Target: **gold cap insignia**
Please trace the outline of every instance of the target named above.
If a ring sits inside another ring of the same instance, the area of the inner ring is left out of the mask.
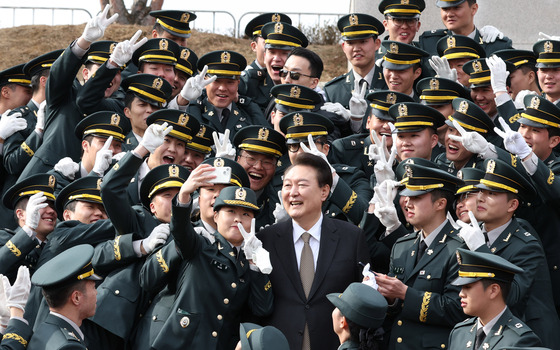
[[[220,158],[216,158],[214,161],[213,166],[216,167],[222,167],[226,164],[225,163],[224,159]]]
[[[173,164],[174,165],[170,165],[168,169],[169,175],[171,177],[178,177],[179,175],[179,169],[177,165]]]
[[[190,14],[188,13],[183,13],[180,19],[180,22],[187,23],[188,23],[190,16]]]
[[[187,60],[190,55],[190,51],[187,49],[183,49],[180,54],[180,58],[184,60]]]
[[[351,26],[355,26],[359,24],[358,18],[359,17],[354,14],[351,14],[349,18],[349,22]]]
[[[258,133],[258,139],[261,140],[267,140],[269,135],[269,130],[265,128],[261,128]]]
[[[496,163],[495,165],[495,160],[491,159],[490,159],[487,164],[486,171],[488,173],[493,173],[495,169]]]
[[[97,181],[97,190],[101,190],[101,189],[100,187],[102,182],[102,178],[99,178]]]
[[[530,107],[528,108],[537,109],[538,109],[540,105],[540,101],[541,102],[538,96],[534,96],[531,100]]]
[[[111,119],[110,124],[114,126],[118,126],[120,122],[120,116],[117,114],[113,114],[111,117]]]
[[[114,50],[116,46],[116,43],[112,43],[114,44],[111,44],[109,48],[109,52],[110,54],[113,53]]]
[[[549,41],[548,41],[546,42],[545,42],[543,47],[544,49],[544,53],[552,53],[553,51],[553,43]]]
[[[276,13],[272,15],[271,22],[281,22],[281,16],[277,13]]]
[[[159,49],[162,50],[167,50],[168,48],[169,43],[168,43],[167,39],[161,39],[159,42]]]
[[[463,179],[463,175],[462,170],[459,170],[457,173],[457,178],[461,179],[461,180]]]
[[[204,137],[204,136],[206,132],[206,126],[202,125],[201,126],[199,131],[196,135],[196,136],[201,138]]]
[[[236,200],[240,200],[244,201],[246,200],[246,196],[247,194],[244,188],[237,188],[235,192],[235,198]]]
[[[472,63],[473,69],[475,74],[476,73],[481,73],[482,71],[482,63],[481,65],[480,61],[476,61]]]
[[[411,178],[413,177],[413,172],[411,167],[407,165],[405,165],[405,171],[406,177]]]
[[[433,90],[439,90],[439,84],[440,86],[439,80],[434,78],[430,80],[430,89]]]
[[[389,53],[397,54],[399,53],[399,49],[398,44],[394,43],[391,43]]]
[[[301,93],[301,89],[297,86],[295,86],[291,88],[290,93],[290,97],[297,98],[299,98]]]
[[[409,0],[401,0],[401,5],[409,5]]]
[[[278,21],[275,25],[274,29],[274,33],[278,34],[282,34],[283,32],[283,24],[279,22]]]
[[[230,63],[231,55],[229,52],[225,51],[221,54],[221,63]]]
[[[456,251],[456,255],[457,261],[459,265],[462,265],[462,259],[460,254],[459,251]]]
[[[297,113],[293,116],[294,126],[300,126],[304,124],[304,120],[302,115],[298,113]]]
[[[397,98],[396,94],[392,93],[389,93],[387,96],[386,101],[387,103],[394,104],[396,103]]]
[[[189,116],[183,113],[183,114],[180,115],[178,119],[178,124],[182,126],[186,126],[187,122],[188,124]]]
[[[447,47],[450,48],[454,48],[456,45],[456,38],[451,36],[447,38]]]
[[[158,90],[160,90],[163,85],[163,81],[161,78],[157,78],[153,80],[152,88],[154,88]]]
[[[406,105],[404,104],[400,104],[398,108],[399,114],[400,117],[409,115],[408,114],[408,109]]]
[[[459,106],[458,111],[460,113],[466,114],[468,110],[469,105],[467,101],[462,101]]]
[[[49,177],[49,181],[48,186],[53,189],[55,188],[56,181],[56,177],[55,179],[54,175],[52,175]]]

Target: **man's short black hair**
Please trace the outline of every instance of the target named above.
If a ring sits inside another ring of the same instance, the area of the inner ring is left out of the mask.
[[[449,191],[442,190],[438,189],[436,189],[430,192],[432,204],[436,201],[441,198],[446,199],[446,211],[450,211],[449,212],[453,211],[453,205],[455,198],[455,194]]]
[[[29,200],[29,197],[25,197],[20,199],[15,204],[13,213],[14,217],[16,223],[19,222],[16,212],[19,209],[25,211]]]
[[[50,70],[51,69],[43,69],[37,74],[31,77],[31,84],[32,92],[34,93],[39,90],[40,86],[40,81],[41,77],[48,77]]]
[[[324,187],[322,186],[328,185],[332,188],[333,179],[331,171],[329,166],[323,159],[318,156],[308,153],[302,153],[297,155],[294,161],[291,166],[286,169],[285,174],[287,174],[293,167],[298,166],[307,166],[315,169],[317,174],[317,180],[319,187]]]
[[[58,308],[62,307],[67,303],[68,299],[72,293],[76,290],[85,293],[86,289],[86,285],[85,280],[83,280],[70,283],[65,283],[61,285],[45,287],[42,288],[42,293],[47,303],[50,308]]]
[[[500,281],[489,279],[483,279],[481,280],[484,290],[486,290],[490,285],[494,284],[498,284],[500,286],[502,294],[503,301],[506,302],[510,292],[511,287],[511,283]]]
[[[324,68],[323,62],[319,55],[312,51],[306,48],[300,47],[295,47],[290,53],[287,58],[288,59],[292,56],[296,56],[305,58],[309,62],[311,74],[314,77],[320,79]]]
[[[469,6],[474,6],[472,5],[476,4],[476,0],[467,0]]]

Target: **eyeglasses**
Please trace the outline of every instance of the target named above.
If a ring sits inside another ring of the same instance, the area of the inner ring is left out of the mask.
[[[280,72],[280,77],[283,78],[287,77],[288,73],[289,74],[291,79],[295,81],[299,80],[301,76],[305,76],[311,78],[315,78],[315,77],[298,72],[293,71],[289,71],[285,69],[281,69]]]
[[[388,19],[392,20],[395,25],[399,27],[403,26],[403,24],[405,24],[410,27],[415,25],[419,20],[418,18],[396,18],[389,16],[388,15]]]
[[[276,162],[275,161],[265,160],[259,160],[250,155],[241,155],[239,156],[245,158],[246,163],[250,166],[255,166],[259,161],[261,165],[264,169],[268,170],[273,169],[276,164]]]
[[[300,142],[296,143],[290,144],[287,144],[288,151],[292,153],[295,153],[299,151],[300,147]],[[317,144],[318,144],[322,146],[325,145],[325,142],[319,141],[314,141],[316,145]],[[309,148],[309,146],[308,142],[303,142],[304,145],[308,148]]]

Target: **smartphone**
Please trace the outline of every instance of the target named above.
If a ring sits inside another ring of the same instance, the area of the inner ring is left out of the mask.
[[[216,167],[213,171],[208,174],[217,176],[214,178],[209,180],[210,183],[226,184],[230,182],[231,176],[231,168],[229,167]]]

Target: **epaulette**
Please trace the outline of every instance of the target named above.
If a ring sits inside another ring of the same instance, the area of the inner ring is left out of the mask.
[[[472,318],[468,318],[463,321],[460,322],[456,324],[454,328],[466,327],[470,327],[471,326],[475,323],[476,323],[477,317],[470,317]]]
[[[340,174],[344,173],[348,173],[350,174],[354,173],[358,170],[356,167],[345,165],[347,164],[334,164],[332,165],[336,172]]]
[[[60,330],[66,340],[78,342],[82,342],[74,332],[73,330],[69,330],[66,328],[60,328]]]
[[[249,105],[252,101],[253,100],[249,97],[240,95],[237,102],[235,103],[239,106],[245,106]]]
[[[434,37],[432,36],[442,37],[446,35],[447,35],[448,32],[447,29],[433,29],[435,30],[427,31],[423,32],[421,36],[420,35],[420,39],[424,37]]]
[[[346,78],[346,76],[350,73],[346,73],[344,74],[332,79],[331,81],[327,82],[324,86],[326,87],[331,85],[341,80],[347,79]]]
[[[537,238],[529,232],[528,232],[524,230],[521,227],[515,230],[515,236],[522,240],[523,242],[527,243],[533,241],[537,241]]]
[[[8,114],[11,115],[18,112],[22,114],[22,115],[28,112],[29,111],[29,107],[27,106],[22,106],[17,108],[16,108],[12,110],[12,111]]]
[[[361,149],[364,145],[364,138],[365,138],[370,135],[368,134],[370,133],[364,133],[360,134],[357,134],[353,135],[340,139],[336,141],[340,140],[339,142],[343,144],[344,149]]]
[[[507,322],[506,326],[519,335],[522,335],[528,332],[532,332],[532,330],[527,326],[520,321],[518,320],[515,324],[513,318],[510,318]]]
[[[394,243],[396,244],[400,242],[411,241],[411,240],[415,240],[417,237],[416,233],[408,233],[402,237],[398,238],[396,242]]]

